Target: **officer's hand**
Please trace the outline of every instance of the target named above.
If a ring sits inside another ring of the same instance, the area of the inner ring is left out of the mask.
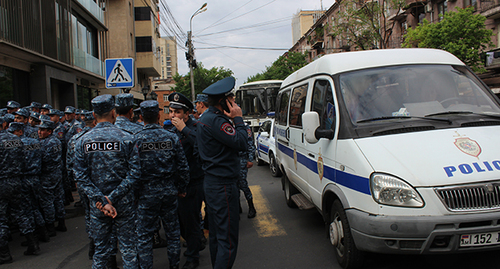
[[[229,99],[226,99],[226,102],[229,108],[230,112],[231,113],[227,113],[224,109],[224,114],[228,117],[232,119],[239,116],[240,117],[242,117],[242,111],[240,107],[236,104],[234,100],[229,101]]]
[[[247,164],[247,168],[252,168],[253,166],[253,162],[248,161]]]
[[[178,196],[182,198],[186,197],[187,192],[186,194],[186,192],[182,193],[178,193]]]
[[[186,125],[185,124],[183,120],[176,117],[175,117],[171,119],[172,124],[176,127],[177,130],[182,131]]]
[[[106,204],[101,211],[107,216],[113,218],[115,218],[117,215],[116,209],[110,204]]]

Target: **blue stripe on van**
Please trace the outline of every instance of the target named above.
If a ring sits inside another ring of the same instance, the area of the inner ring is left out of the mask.
[[[370,187],[368,178],[358,176],[341,171],[328,166],[324,165],[324,174],[323,179],[327,179],[338,184],[362,193],[369,195],[371,195]],[[297,161],[303,165],[316,174],[318,174],[317,166],[317,162],[298,152],[297,153]],[[293,159],[293,150],[278,142],[278,149],[286,155]]]

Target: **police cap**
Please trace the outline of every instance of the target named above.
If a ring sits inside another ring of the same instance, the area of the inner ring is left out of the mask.
[[[114,109],[115,107],[115,103],[112,95],[108,94],[104,94],[106,95],[101,95],[96,97],[91,101],[93,108],[94,112],[99,115],[105,114],[106,113]]]
[[[75,113],[76,109],[72,106],[66,106],[64,113],[67,114],[71,114]]]
[[[49,118],[49,120],[43,119],[42,119],[40,124],[36,126],[36,127],[44,129],[54,129],[55,127],[54,121],[53,123]],[[42,116],[44,116],[43,114]]]
[[[42,106],[41,103],[37,102],[31,102],[30,106],[33,108],[39,108],[39,110]]]
[[[24,108],[19,109],[18,111],[14,112],[15,115],[19,115],[25,117],[25,118],[29,118],[30,114],[29,111]]]
[[[159,112],[159,105],[157,101],[153,100],[149,100],[141,102],[140,106],[141,114],[144,116],[150,116],[157,115]]]
[[[227,77],[214,83],[209,86],[204,90],[203,91],[204,94],[211,95],[220,95],[229,93],[234,87],[235,85],[235,79],[232,77]]]
[[[59,115],[59,110],[55,109],[50,109],[48,113],[46,114],[50,116],[51,115]]]
[[[39,121],[40,113],[33,111],[30,113],[30,117],[36,120],[37,121]]]
[[[180,93],[178,93],[174,92],[176,93],[172,93],[168,96],[168,100],[170,103],[170,107],[176,109],[183,108],[188,110],[192,110],[194,107],[190,100],[182,94]]]
[[[53,108],[52,106],[48,104],[44,104],[41,108],[41,109],[45,109],[49,110]]]
[[[7,108],[4,108],[0,109],[0,116],[3,116],[8,113]]]
[[[95,120],[95,119],[92,112],[87,112],[85,113],[84,114],[84,121],[91,121]]]
[[[120,93],[122,94],[117,94],[115,98],[116,98],[116,101],[115,106],[118,107],[131,107],[135,104],[133,103],[134,99],[133,94],[129,93]]]
[[[21,107],[20,103],[19,103],[15,101],[8,101],[7,104],[7,108],[12,108],[12,109],[16,108],[20,108]]]
[[[78,115],[82,114],[82,110],[78,109],[75,109],[75,114]]]
[[[49,116],[47,115],[40,115],[39,120],[42,121],[51,120]]]
[[[200,102],[208,102],[208,95],[204,94],[197,94],[196,98],[195,103]]]
[[[11,122],[8,127],[7,131],[12,133],[12,132],[20,130],[24,130],[24,124],[20,122]]]
[[[58,114],[60,117],[64,117],[65,115],[63,111],[58,110]]]
[[[13,114],[5,114],[3,118],[5,122],[9,123],[14,121],[15,118]]]

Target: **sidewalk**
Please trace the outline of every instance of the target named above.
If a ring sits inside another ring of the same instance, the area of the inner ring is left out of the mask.
[[[83,216],[85,215],[85,211],[83,207],[76,207],[74,206],[75,202],[81,201],[79,195],[77,191],[72,192],[72,193],[74,200],[74,202],[70,203],[70,205],[65,206],[66,214],[66,219],[74,218],[79,216]]]

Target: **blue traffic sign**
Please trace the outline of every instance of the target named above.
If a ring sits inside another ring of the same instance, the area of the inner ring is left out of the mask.
[[[115,58],[113,59],[106,59],[105,62],[106,80],[105,85],[106,83],[106,88],[130,88],[134,87],[134,58]]]

